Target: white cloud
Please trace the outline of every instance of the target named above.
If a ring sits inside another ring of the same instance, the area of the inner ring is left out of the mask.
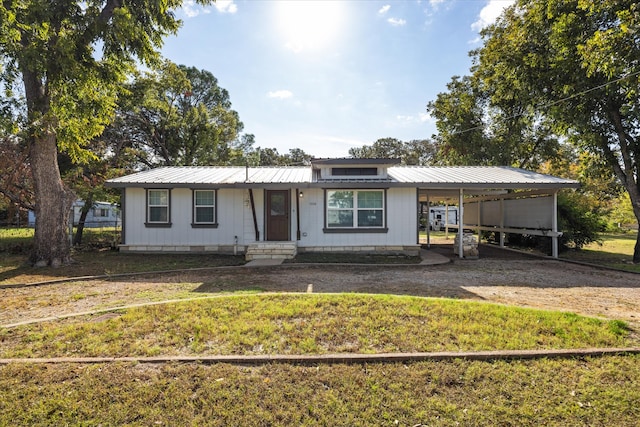
[[[201,14],[201,13],[206,14],[210,13],[211,9],[197,4],[195,0],[185,0],[182,5],[181,10],[187,18],[192,18],[197,16]],[[235,14],[238,10],[237,6],[234,2],[234,0],[219,0],[214,3],[215,9],[220,13],[226,13]]]
[[[393,26],[403,26],[406,24],[406,20],[398,18],[390,18],[386,21],[388,22]]]
[[[387,13],[390,9],[391,7],[392,6],[387,4],[380,8],[378,12],[379,15],[383,15]]]
[[[237,12],[238,8],[236,4],[235,5],[234,0],[217,0],[214,4],[214,6],[218,12],[223,13],[227,13],[234,14]]]
[[[416,115],[397,115],[396,120],[402,124],[408,124],[425,123],[433,121],[432,117],[427,113],[419,113]]]
[[[269,98],[280,99],[285,99],[290,98],[294,95],[291,91],[287,90],[277,90],[275,91],[271,91],[267,93],[267,97]]]
[[[182,8],[181,8],[186,17],[191,18],[198,16],[201,12],[208,13],[208,10],[207,12],[193,0],[186,0],[183,4]]]
[[[434,122],[433,117],[428,113],[419,113],[419,121],[422,123],[430,122],[430,123]]]
[[[479,15],[478,20],[473,23],[470,27],[475,31],[480,31],[485,28],[494,23],[501,14],[503,10],[510,6],[514,4],[515,0],[490,0],[487,4],[481,11]]]

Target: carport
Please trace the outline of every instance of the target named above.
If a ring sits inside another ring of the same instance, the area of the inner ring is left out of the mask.
[[[460,258],[464,258],[463,239],[465,230],[475,230],[479,236],[481,231],[492,231],[498,235],[500,247],[505,245],[505,233],[523,234],[549,237],[552,241],[552,256],[558,258],[558,237],[562,236],[562,231],[558,230],[557,209],[557,195],[560,190],[570,188],[574,189],[579,187],[579,183],[574,180],[565,179],[511,167],[450,167],[408,168],[404,170],[406,174],[400,177],[395,174],[397,168],[393,168],[394,177],[406,182],[412,181],[418,184],[418,203],[439,203],[458,206],[459,225],[447,224],[448,228],[457,228],[457,250]],[[430,229],[426,226],[428,246],[430,243]]]

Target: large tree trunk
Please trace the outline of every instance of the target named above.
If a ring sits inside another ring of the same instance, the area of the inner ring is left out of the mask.
[[[70,239],[68,233],[68,228],[71,208],[75,198],[73,192],[64,187],[59,171],[57,159],[57,146],[55,133],[49,133],[34,138],[30,151],[31,168],[33,176],[36,202],[35,211],[36,219],[33,249],[30,260],[35,266],[51,266],[56,267],[70,262]]]
[[[56,267],[70,262],[71,245],[68,230],[70,212],[75,196],[72,191],[66,188],[61,179],[58,162],[57,138],[54,129],[53,118],[49,116],[51,105],[45,77],[41,76],[35,71],[25,68],[22,72],[29,123],[35,125],[30,129],[29,144],[29,157],[34,186],[35,210],[36,221],[32,252],[30,258],[32,264],[39,267],[50,266]]]

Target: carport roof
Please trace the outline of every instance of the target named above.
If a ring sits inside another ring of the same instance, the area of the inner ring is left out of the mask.
[[[209,186],[247,188],[293,185],[301,187],[329,187],[333,185],[345,188],[349,186],[379,186],[453,189],[462,188],[504,189],[577,188],[580,184],[576,181],[510,167],[478,166],[449,167],[413,166],[388,166],[386,177],[369,178],[365,177],[340,177],[340,179],[319,179],[318,175],[313,173],[312,167],[241,167],[207,166],[205,167],[162,167],[108,180],[107,185],[111,187],[143,187],[147,188],[174,187],[191,187],[195,188]]]
[[[522,169],[504,166],[475,166],[441,167],[399,166],[389,168],[388,173],[398,182],[414,184],[419,187],[436,188],[571,188],[579,188],[579,183],[574,180],[566,179]]]

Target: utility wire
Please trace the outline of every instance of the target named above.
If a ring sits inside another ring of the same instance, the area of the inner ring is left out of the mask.
[[[632,77],[640,75],[640,71],[635,71],[637,72],[630,73],[608,82],[580,92],[564,98],[544,104],[536,108],[537,110],[549,108],[560,103],[564,102],[577,97],[582,96],[594,91],[601,89],[610,85]],[[473,131],[474,130],[484,129],[485,126],[479,125],[464,130],[458,131],[451,133],[451,135],[458,135]],[[525,115],[522,113],[506,117],[507,120],[516,119]]]

